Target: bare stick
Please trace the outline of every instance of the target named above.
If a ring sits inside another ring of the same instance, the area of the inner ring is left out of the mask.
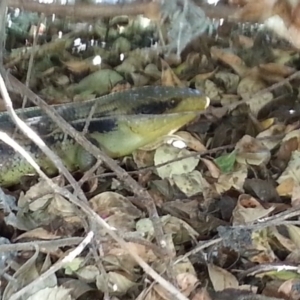
[[[43,173],[40,169],[38,165],[26,151],[6,134],[7,133],[0,132],[0,139],[8,144],[21,154],[28,162],[32,164],[36,171],[41,177],[45,179],[54,192],[56,192],[69,199],[73,203],[80,207],[83,211],[97,227],[104,228],[107,232],[123,249],[127,250],[128,254],[141,266],[143,270],[166,289],[175,299],[182,300],[189,300],[185,296],[178,291],[173,285],[163,278],[156,272],[137,254],[130,249],[125,241],[116,234],[115,230],[110,227],[99,215],[90,208],[87,202],[80,201],[72,194],[66,189],[62,188],[57,185]]]
[[[6,32],[5,27],[6,19],[7,1],[8,0],[2,0],[0,3],[0,63],[2,66],[3,62],[3,55],[5,50]]]
[[[21,0],[8,0],[8,6],[18,8],[22,8],[29,11],[50,14],[55,14],[59,16],[69,16],[82,19],[87,19],[95,17],[113,17],[119,15],[137,15],[142,14],[146,16],[158,14],[159,6],[157,2],[143,3],[137,1],[133,3],[125,4],[103,4],[73,5],[43,4],[28,0],[27,1]],[[238,9],[237,7],[226,5],[207,5],[202,3],[203,1],[194,4],[200,6],[208,17],[220,19],[224,18],[226,19],[236,13]]]
[[[47,241],[36,241],[12,244],[4,244],[0,245],[0,253],[6,252],[19,251],[26,251],[33,250],[37,245],[40,249],[43,248],[49,250],[49,252],[53,251],[61,247],[71,246],[74,245],[79,244],[84,239],[80,237],[71,237],[69,238],[64,238],[55,240]]]
[[[29,100],[30,100],[36,105],[40,107],[44,112],[48,114],[53,121],[57,123],[57,126],[72,137],[79,144],[86,150],[93,155],[99,160],[103,161],[111,170],[115,172],[118,178],[125,183],[130,191],[135,194],[144,201],[144,205],[147,207],[149,215],[154,227],[156,239],[159,246],[166,250],[166,243],[164,239],[164,234],[162,228],[161,221],[158,215],[154,201],[147,191],[140,186],[135,180],[110,157],[99,149],[88,140],[79,132],[77,131],[69,124],[50,106],[43,100],[35,94],[23,84],[10,74],[8,74],[8,77],[15,90],[20,92],[22,95],[26,94]]]
[[[21,8],[28,11],[35,12],[43,13],[49,15],[54,14],[58,16],[67,16],[79,19],[88,19],[96,17],[111,17],[119,15],[137,15],[142,14],[148,16],[155,15],[159,10],[159,4],[155,2],[151,2],[145,3],[136,2],[128,4],[115,4],[113,5],[109,4],[87,5],[83,4],[69,5],[47,4],[38,3],[38,2],[30,0],[8,0],[8,6],[17,8]]]
[[[16,124],[26,136],[36,143],[43,153],[49,157],[60,172],[65,176],[72,186],[77,194],[82,200],[87,201],[87,199],[84,193],[71,174],[64,165],[61,160],[43,141],[30,127],[26,125],[24,121],[20,119],[13,109],[12,102],[5,86],[4,81],[0,73],[0,91],[6,106],[7,111],[13,120]]]
[[[133,178],[128,175],[126,171],[119,167],[115,161],[101,151],[77,131],[60,116],[53,108],[48,106],[45,102],[12,76],[9,73],[9,78],[13,83],[16,89],[19,90],[22,94],[26,94],[29,99],[44,110],[58,125],[61,128],[76,140],[81,145],[98,159],[104,161],[111,169],[115,171],[118,177],[127,185],[132,188],[132,192],[143,199],[146,206],[155,231],[157,243],[164,250],[166,250],[166,243],[164,236],[160,219],[156,210],[155,203],[151,197]],[[80,201],[72,194],[67,190],[60,187],[53,183],[39,168],[33,160],[33,162],[37,171],[43,178],[45,178],[54,191],[59,193],[81,208],[89,218],[90,221],[106,229],[110,236],[118,242],[138,263],[143,269],[149,275],[166,289],[167,289],[174,298],[180,300],[187,300],[187,298],[176,289],[173,285],[163,278],[156,272],[139,256],[130,250],[125,241],[119,237],[101,217],[90,208],[87,202]],[[29,154],[29,159],[33,159],[30,156]],[[28,127],[25,123],[24,125]],[[26,153],[28,158],[28,153]]]
[[[218,239],[207,241],[209,242],[200,243],[193,249],[185,254],[185,255],[175,261],[174,264],[176,264],[192,255],[193,255],[204,249],[221,242],[224,239],[220,238],[216,238]]]
[[[33,34],[33,41],[32,48],[33,50],[30,55],[26,77],[25,85],[28,87],[29,87],[31,77],[32,73],[34,58],[36,47],[37,46],[38,34],[40,30],[42,22],[42,17],[40,17],[40,19],[36,28],[36,30]],[[27,97],[25,95],[23,99],[22,107],[23,109],[26,105],[27,101]]]
[[[40,276],[17,292],[13,294],[10,298],[10,300],[16,300],[23,296],[24,294],[28,292],[36,285],[43,281],[48,277],[53,274],[57,271],[62,268],[64,264],[71,262],[83,251],[86,246],[90,243],[94,236],[94,232],[90,231],[81,243],[65,257],[61,260],[57,262],[48,269],[47,271],[40,275]]]

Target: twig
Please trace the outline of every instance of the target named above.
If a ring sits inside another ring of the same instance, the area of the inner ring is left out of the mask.
[[[32,165],[41,177],[45,179],[52,189],[56,192],[69,199],[73,203],[80,207],[84,212],[90,219],[95,224],[99,227],[106,229],[107,233],[124,249],[127,250],[128,254],[133,257],[146,273],[152,277],[156,281],[162,285],[165,289],[169,291],[172,296],[179,300],[189,300],[184,296],[170,283],[163,278],[148,265],[139,255],[134,252],[129,248],[124,240],[118,236],[112,228],[96,213],[91,209],[87,203],[79,200],[72,194],[66,189],[62,188],[57,185],[51,180],[41,171],[39,167],[27,152],[19,145],[6,134],[7,133],[0,132],[0,139],[6,142],[27,159]]]
[[[259,223],[246,225],[239,226],[235,226],[229,227],[234,230],[234,228],[239,229],[245,229],[254,230],[259,230],[266,227],[282,225],[289,225],[289,222],[283,222],[286,220],[290,218],[299,216],[300,214],[300,207],[296,207],[289,210],[283,212],[277,215],[257,221]],[[217,239],[197,245],[195,248],[188,252],[182,257],[178,259],[175,263],[175,264],[183,260],[191,255],[193,255],[206,248],[217,243],[221,242],[224,238],[217,238]],[[290,222],[291,225],[295,222]],[[296,224],[300,222],[296,221]]]
[[[36,32],[33,33],[33,42],[32,47],[33,51],[31,51],[29,59],[28,67],[28,71],[27,71],[25,84],[28,88],[29,86],[31,77],[33,66],[34,59],[36,46],[37,46],[38,35],[41,27],[42,22],[42,18],[41,16],[36,29]],[[23,98],[22,108],[24,108],[26,105],[27,99],[26,94]]]
[[[204,156],[216,153],[216,152],[233,149],[236,145],[237,144],[228,144],[230,145],[226,145],[199,152],[195,152],[173,159],[167,161],[153,166],[146,167],[140,168],[134,171],[128,171],[128,174],[133,175],[138,175],[142,172],[146,172],[155,170],[169,164],[193,157]],[[275,139],[284,138],[286,134],[277,134],[277,135],[261,137],[257,138],[257,140],[262,141],[270,140]],[[110,172],[98,175],[91,177],[92,178],[96,178],[94,177],[101,178],[115,176],[115,173],[111,172]]]
[[[27,0],[28,1],[20,0],[8,0],[8,6],[16,8],[23,8],[24,10],[48,14],[55,14],[58,16],[68,16],[83,19],[87,19],[95,17],[113,17],[119,15],[136,15],[143,14],[147,16],[151,10],[158,10],[159,6],[151,6],[151,3],[142,3],[138,1],[127,4],[100,4],[78,5],[74,8],[69,5],[47,4],[43,4]],[[202,0],[201,3],[194,3],[199,6],[200,6],[208,17],[219,19],[226,19],[237,12],[237,8],[229,5],[205,5]]]
[[[64,264],[71,262],[83,251],[86,246],[90,243],[94,236],[94,232],[90,231],[81,243],[65,257],[61,260],[57,262],[48,269],[47,271],[40,275],[40,276],[17,292],[13,294],[10,298],[10,300],[16,300],[20,298],[26,293],[30,291],[33,287],[37,285],[43,281],[48,277],[53,274],[57,271],[62,268]]]
[[[22,94],[26,94],[28,98],[36,105],[38,106],[49,115],[52,120],[65,132],[71,136],[74,140],[90,153],[95,156],[98,160],[102,160],[111,170],[115,172],[118,178],[125,183],[131,191],[141,199],[143,199],[144,203],[148,210],[149,217],[153,223],[157,243],[164,249],[166,244],[164,238],[164,234],[162,228],[161,221],[158,215],[154,201],[147,191],[142,188],[134,179],[111,158],[99,149],[77,131],[69,124],[50,106],[43,100],[35,94],[13,76],[8,73],[8,77],[15,90],[20,92]]]
[[[91,175],[101,166],[102,163],[103,162],[98,160],[95,165],[91,167],[88,171],[84,173],[83,177],[78,181],[78,184],[81,186],[87,181],[92,178],[95,178]]]
[[[35,1],[29,0],[8,0],[8,6],[16,8],[21,8],[28,11],[35,12],[43,13],[49,15],[55,14],[57,16],[68,16],[77,19],[88,19],[96,17],[112,17],[120,15],[137,15],[142,14],[148,16],[155,15],[159,10],[159,5],[157,2],[153,2],[143,3],[137,2],[126,4],[100,4],[96,5],[90,4],[63,5],[55,4],[45,4],[39,3]]]
[[[67,133],[82,146],[99,160],[102,160],[111,170],[115,171],[117,176],[129,187],[134,194],[143,199],[144,203],[148,210],[149,217],[153,224],[157,243],[164,250],[166,249],[166,245],[162,228],[161,221],[158,215],[154,201],[149,194],[112,159],[101,151],[64,120],[53,108],[49,106],[40,98],[10,74],[8,74],[8,77],[15,90],[20,92],[22,95],[26,94],[28,98],[35,104],[39,106],[44,111],[56,122],[59,127]],[[102,218],[101,218],[89,207],[87,203],[78,201],[68,190],[58,187],[52,182],[53,189],[60,193],[82,209],[87,215],[91,221],[107,229],[107,231],[122,247],[128,251],[131,256],[135,259],[144,270],[148,274],[158,282],[166,289],[170,292],[175,299],[188,300],[174,286],[164,279],[157,273],[136,254],[131,252],[124,240],[119,237]]]
[[[63,247],[70,246],[78,244],[82,242],[83,238],[77,237],[69,237],[71,238],[56,239],[49,241],[37,241],[20,243],[12,244],[4,244],[0,245],[0,253],[15,251],[26,251],[33,250],[37,245],[40,249],[42,248],[49,249],[49,251],[52,251],[58,248]]]
[[[224,106],[220,108],[212,108],[211,111],[212,113],[216,113],[216,115],[220,114],[220,112],[224,112],[224,110],[232,110],[239,106],[243,104],[246,104],[250,102],[254,99],[258,97],[263,96],[265,93],[270,92],[280,87],[294,79],[295,79],[300,76],[300,71],[297,71],[288,77],[268,87],[257,92],[249,97],[237,102],[230,104]]]
[[[178,262],[182,261],[190,256],[195,254],[204,249],[221,242],[224,239],[222,238],[216,238],[218,239],[207,241],[209,242],[200,243],[193,249],[185,254],[185,255],[176,260],[174,263],[175,264],[180,263]]]
[[[71,174],[64,165],[61,160],[43,141],[30,127],[26,125],[24,121],[20,119],[13,109],[12,102],[5,86],[4,81],[0,73],[0,91],[4,101],[7,110],[12,119],[25,135],[35,143],[36,143],[43,153],[49,157],[60,172],[65,176],[72,186],[80,199],[87,202],[87,199],[84,193]],[[40,168],[39,169],[41,172]]]
[[[258,265],[243,271],[239,274],[239,280],[241,280],[245,277],[248,276],[255,276],[258,274],[271,272],[294,271],[298,273],[299,273],[299,266],[286,262],[287,263],[281,262],[274,262],[276,263],[271,263],[267,264],[267,263]]]
[[[156,165],[137,169],[136,171],[132,171],[128,172],[128,174],[133,175],[137,175],[141,173],[141,172],[145,172],[152,171],[172,163],[180,161],[188,158],[200,156],[200,157],[203,156],[215,153],[220,151],[227,150],[231,149],[235,147],[235,144],[232,144],[228,145],[222,146],[207,150],[198,152],[194,152],[183,156],[178,157]],[[116,174],[114,173],[104,173],[106,174],[101,174],[96,177],[102,178],[105,177],[113,176]]]
[[[0,63],[2,66],[3,62],[3,55],[5,50],[6,32],[5,27],[6,19],[7,1],[8,0],[2,0],[0,3]]]

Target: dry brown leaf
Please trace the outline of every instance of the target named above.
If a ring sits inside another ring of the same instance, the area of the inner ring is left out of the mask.
[[[290,238],[294,243],[297,247],[299,250],[300,244],[300,228],[296,226],[292,225],[285,225],[285,227],[286,227],[289,234]]]
[[[162,86],[174,86],[185,87],[185,86],[179,79],[167,63],[167,62],[162,59],[161,60],[162,71],[161,78],[161,82]]]
[[[282,283],[280,287],[278,288],[278,292],[279,292],[281,296],[285,296],[286,299],[292,300],[296,300],[300,299],[300,292],[298,288],[298,287],[300,284],[300,280],[298,279],[291,279]]]
[[[186,131],[179,131],[174,134],[174,138],[176,137],[180,137],[187,147],[197,152],[202,152],[207,151],[207,148],[196,138],[190,133]]]
[[[292,152],[291,158],[288,164],[288,165],[284,171],[281,175],[277,180],[277,181],[280,185],[282,184],[288,180],[292,180],[293,183],[297,185],[300,185],[300,179],[299,181],[300,175],[300,151],[298,150]],[[291,181],[287,181],[289,183],[291,183]]]
[[[49,186],[47,182],[43,180],[42,180],[36,184],[29,189],[24,196],[23,192],[20,197],[18,202],[18,206],[21,207],[38,199],[46,195],[51,194],[53,193],[53,189]],[[65,182],[65,179],[61,176],[59,176],[52,179],[56,184],[60,186],[64,186]]]
[[[212,299],[205,288],[203,288],[199,291],[197,291],[197,293],[193,296],[192,300],[212,300]]]
[[[251,165],[260,165],[268,163],[271,157],[271,154],[268,148],[260,141],[248,135],[245,135],[236,145],[235,149],[236,151],[236,161],[242,164]]]
[[[290,239],[286,237],[279,233],[276,227],[270,227],[270,229],[269,229],[272,235],[278,240],[280,244],[291,252],[292,252],[298,249],[297,248],[294,242]]]
[[[295,130],[289,131],[289,128],[287,128],[286,131],[287,132],[285,136],[282,140],[283,143],[290,141],[292,141],[294,144],[297,140],[297,146],[299,147],[296,147],[296,145],[292,145],[292,147],[290,146],[291,151],[297,150],[298,149],[299,151],[300,141],[300,134],[299,130]],[[295,141],[293,141],[294,139]]]
[[[81,222],[80,218],[77,216],[78,214],[76,207],[76,206],[58,194],[55,194],[48,206],[47,211],[50,214],[54,216],[59,216],[63,218],[70,217],[77,217],[77,222]]]
[[[265,80],[269,82],[278,82],[282,80],[286,77],[291,75],[296,71],[294,68],[287,66],[275,63],[269,63],[267,64],[261,64],[258,66],[259,70],[260,77]]]
[[[113,192],[104,192],[92,198],[89,202],[93,210],[101,216],[105,218],[115,214],[116,212],[123,213],[129,216],[134,219],[141,217],[141,212],[125,197],[117,193]]]
[[[277,187],[276,189],[280,197],[281,196],[291,196],[294,188],[294,182],[293,178],[288,178],[284,180],[283,180]]]
[[[247,67],[240,57],[239,57],[233,53],[223,49],[218,48],[214,46],[212,47],[211,48],[211,54],[213,58],[218,59],[224,63],[228,64],[238,75],[242,77],[248,72],[248,68]]]
[[[206,73],[196,75],[191,81],[192,82],[203,81],[209,79],[210,79],[214,76],[218,69],[216,68],[214,71]]]
[[[188,297],[191,293],[193,291],[194,291],[197,286],[198,283],[199,285],[199,282],[196,276],[189,273],[182,273],[178,275],[177,274],[176,279],[177,283],[181,293]]]
[[[201,161],[205,164],[208,169],[210,173],[213,178],[219,178],[221,174],[221,170],[220,169],[213,161],[208,159],[202,158]]]
[[[257,139],[261,139],[262,140],[262,144],[270,150],[272,150],[280,144],[282,140],[282,137],[280,136],[279,135],[285,132],[286,128],[287,127],[283,124],[275,124],[266,130],[259,133],[256,137]],[[272,136],[272,140],[271,138]]]
[[[237,88],[237,94],[241,96],[243,99],[247,99],[251,98],[254,94],[267,87],[266,85],[257,75],[255,76],[252,74],[243,78],[240,82]]]
[[[52,240],[61,238],[62,237],[58,235],[50,232],[45,229],[41,228],[38,228],[34,229],[19,235],[19,236],[15,238],[15,242],[16,241],[24,239],[37,240],[35,239],[44,240]]]
[[[219,194],[221,194],[226,191],[231,190],[229,189],[234,188],[240,192],[244,192],[243,186],[248,173],[246,165],[239,165],[241,166],[237,166],[233,172],[224,174],[221,174],[219,178],[218,177],[218,182],[214,184],[215,188]]]
[[[299,207],[300,203],[300,185],[296,184],[298,185],[294,185],[291,197],[291,206],[294,207]]]
[[[208,269],[209,276],[215,291],[221,291],[228,288],[238,288],[239,284],[238,281],[234,275],[224,269],[210,263],[207,265]]]
[[[152,151],[137,150],[133,152],[133,158],[138,168],[142,168],[152,166],[154,165],[154,152]]]
[[[153,253],[152,249],[150,249],[146,246],[144,245],[131,242],[126,242],[127,246],[130,250],[130,252],[134,252],[142,258],[145,262],[150,263],[151,263],[157,259],[157,256]],[[108,254],[110,255],[114,255],[118,257],[123,256],[128,256],[128,252],[126,249],[120,248],[113,248],[109,250]]]
[[[268,235],[268,231],[265,229],[262,230],[253,232],[252,234],[252,238],[253,248],[256,250],[257,254],[251,257],[250,256],[250,261],[255,262],[260,264],[273,262],[278,259],[277,258],[272,249],[269,243],[270,239]]]
[[[249,195],[243,194],[242,193],[239,197],[237,204],[232,214],[233,218],[233,222],[232,220],[233,225],[244,225],[255,221],[266,216],[276,208],[272,207],[271,207],[267,209],[266,209],[254,198]]]

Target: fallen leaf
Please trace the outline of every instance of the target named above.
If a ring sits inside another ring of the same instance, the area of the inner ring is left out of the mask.
[[[268,216],[270,212],[271,212],[276,208],[272,207],[266,209],[255,199],[249,195],[243,194],[241,195],[240,195],[236,206],[232,213],[233,219],[233,225],[244,225],[255,221],[261,218]]]
[[[242,164],[258,165],[267,164],[271,157],[271,154],[268,148],[264,146],[262,142],[248,135],[245,135],[236,145],[235,149],[236,151],[236,161]]]
[[[212,283],[213,287],[215,291],[220,291],[224,290],[228,288],[238,288],[239,284],[238,281],[234,275],[224,269],[210,263],[207,266],[210,279]]]
[[[178,161],[170,163],[164,166],[157,168],[157,173],[162,179],[167,178],[171,178],[175,175],[179,175],[188,173],[194,170],[198,164],[200,159],[198,157],[180,158],[187,156],[192,153],[185,149],[179,149],[174,147],[170,145],[163,145],[158,148],[155,152],[154,160],[155,166],[169,161],[174,159],[178,159]]]
[[[161,78],[161,84],[164,86],[176,86],[183,87],[185,86],[179,79],[167,63],[167,62],[162,59],[161,60],[162,71]]]

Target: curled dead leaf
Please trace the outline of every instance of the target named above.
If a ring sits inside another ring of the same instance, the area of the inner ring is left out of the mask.
[[[248,135],[245,135],[237,144],[235,148],[237,152],[236,153],[236,161],[242,164],[259,165],[265,164],[268,163],[271,157],[271,154],[268,148],[260,141]]]
[[[239,284],[238,281],[234,275],[224,269],[210,263],[207,265],[208,269],[209,276],[215,291],[221,291],[228,288],[238,288]]]
[[[249,195],[245,194],[241,194],[238,199],[238,200],[237,204],[232,213],[233,219],[232,221],[233,225],[243,225],[248,224],[257,220],[264,217],[268,216],[275,208],[276,207],[271,207],[267,209],[262,206],[257,200]]]

